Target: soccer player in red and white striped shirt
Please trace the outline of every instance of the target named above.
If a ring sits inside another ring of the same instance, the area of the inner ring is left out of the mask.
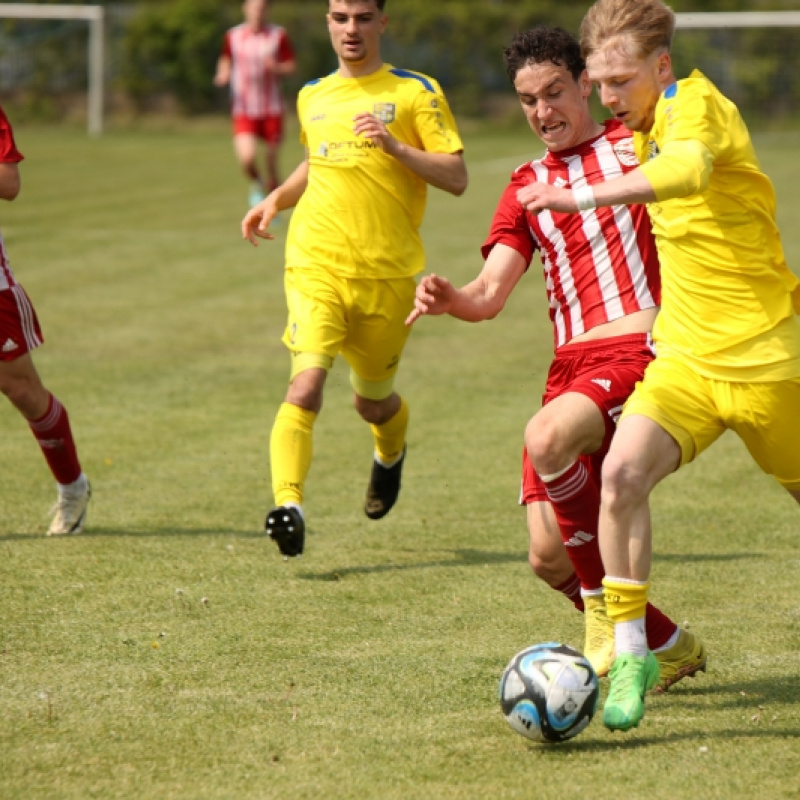
[[[43,339],[36,313],[24,289],[16,281],[10,268],[3,240],[0,235],[0,390],[26,419],[57,482],[58,497],[48,535],[79,533],[83,529],[91,489],[79,462],[66,409],[43,385],[29,353],[41,344]],[[0,107],[0,199],[12,201],[17,197],[21,185],[18,164],[24,158],[15,145],[12,129],[4,112]]]
[[[278,151],[283,137],[284,103],[280,89],[280,78],[294,72],[297,67],[294,50],[285,28],[267,22],[269,0],[243,0],[244,22],[227,31],[213,83],[218,86],[230,85],[235,152],[243,171],[251,182],[250,205],[255,205],[280,183],[278,173]],[[263,177],[257,165],[258,140],[265,141],[267,176]]]
[[[623,175],[638,166],[630,132],[614,119],[601,125],[592,118],[588,101],[592,89],[577,41],[565,31],[541,26],[515,36],[505,53],[506,66],[530,126],[548,148],[542,157],[518,167],[499,201],[482,253],[486,264],[477,279],[457,290],[447,279],[432,273],[421,280],[409,324],[422,314],[447,314],[472,322],[496,317],[526,271],[536,250],[540,251],[554,332],[555,358],[550,367],[542,406],[526,427],[521,502],[526,505],[530,540],[529,559],[534,572],[568,597],[586,614],[585,654],[600,675],[607,674],[614,659],[613,629],[607,616],[602,587],[604,572],[598,544],[601,464],[609,446],[621,408],[654,355],[649,334],[660,303],[660,281],[656,249],[645,207],[621,205],[574,214],[529,214],[517,199],[518,189],[534,181],[579,189]],[[706,666],[705,648],[696,637],[679,627],[655,607],[648,605],[646,620],[648,643],[659,659],[662,689]]]

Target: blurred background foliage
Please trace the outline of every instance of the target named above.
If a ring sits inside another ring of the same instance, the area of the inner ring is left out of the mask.
[[[539,23],[560,25],[576,33],[589,2],[579,0],[387,0],[385,11],[391,20],[384,41],[384,59],[396,65],[431,74],[441,82],[456,113],[464,116],[505,115],[514,96],[502,65],[502,53],[513,33]],[[141,3],[98,3],[107,7],[106,66],[109,111],[125,109],[138,114],[167,108],[186,114],[225,112],[228,93],[212,86],[212,78],[224,31],[241,20],[240,0],[161,0]],[[678,76],[686,75],[694,65],[704,70],[743,110],[751,123],[796,116],[800,107],[800,71],[795,66],[800,45],[800,28],[681,31],[676,38],[674,54]],[[86,89],[86,25],[77,22],[0,20],[0,91],[29,116],[58,116],[69,105],[68,98]],[[302,84],[336,68],[325,24],[325,0],[273,0],[270,19],[286,27],[298,53],[298,72],[283,83],[289,105]],[[792,7],[788,0],[673,0],[676,12],[788,10]]]

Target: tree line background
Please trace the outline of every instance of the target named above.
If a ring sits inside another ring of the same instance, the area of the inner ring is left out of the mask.
[[[514,32],[541,23],[559,25],[575,33],[590,2],[570,0],[388,0],[385,9],[391,20],[384,41],[384,59],[394,64],[434,75],[442,84],[456,113],[464,116],[501,115],[513,93],[502,64],[502,52]],[[224,31],[241,20],[241,0],[163,0],[148,3],[98,3],[107,7],[107,72],[111,112],[117,102],[141,114],[163,106],[166,97],[180,113],[194,114],[225,111],[228,97],[211,83]],[[800,28],[679,31],[673,53],[679,78],[697,65],[742,107],[751,123],[796,118],[800,104],[800,71],[796,67],[800,41]],[[85,89],[85,25],[55,21],[0,21],[0,62],[15,50],[27,67],[9,81],[0,64],[0,91],[29,116],[58,116],[64,108],[63,98]],[[336,68],[325,22],[326,0],[272,0],[271,20],[286,27],[298,54],[298,72],[283,83],[289,102],[304,83]],[[679,12],[788,10],[799,3],[786,0],[675,0],[670,5]]]

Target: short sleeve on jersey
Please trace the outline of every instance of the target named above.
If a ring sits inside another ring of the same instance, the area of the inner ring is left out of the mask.
[[[485,260],[495,245],[504,244],[520,253],[529,265],[537,246],[530,229],[525,210],[516,197],[517,191],[527,183],[521,169],[513,174],[510,182],[503,193],[499,201],[493,218],[488,236],[481,248],[482,255]]]
[[[425,151],[437,153],[455,153],[463,150],[463,145],[457,130],[456,124],[448,103],[437,82],[426,76],[404,70],[392,69],[393,74],[403,77],[409,77],[417,80],[423,88],[416,97],[414,107],[415,125]]]
[[[230,31],[225,33],[221,52],[221,56],[231,58],[232,56],[231,36]]]
[[[23,156],[16,147],[11,126],[1,107],[0,109],[0,163],[17,163],[23,160]]]
[[[292,44],[285,30],[281,30],[281,36],[278,49],[278,59],[279,63],[291,61],[295,59],[295,52]]]

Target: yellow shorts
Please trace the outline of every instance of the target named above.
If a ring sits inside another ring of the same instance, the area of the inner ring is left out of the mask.
[[[655,421],[676,440],[682,451],[681,465],[688,463],[708,447],[728,428],[737,433],[760,468],[766,473],[774,476],[782,486],[791,491],[800,491],[800,426],[797,421],[800,410],[800,377],[773,382],[751,383],[720,380],[704,377],[671,355],[659,356],[648,366],[643,379],[625,404],[622,417],[634,414],[645,416]]]
[[[288,308],[288,322],[282,340],[292,354],[292,377],[310,367],[330,368],[340,352],[351,367],[351,383],[358,394],[369,399],[382,400],[392,393],[394,379],[410,329],[404,323],[413,306],[416,284],[414,277],[385,280],[343,278],[321,269],[290,269],[285,272],[284,284]]]

